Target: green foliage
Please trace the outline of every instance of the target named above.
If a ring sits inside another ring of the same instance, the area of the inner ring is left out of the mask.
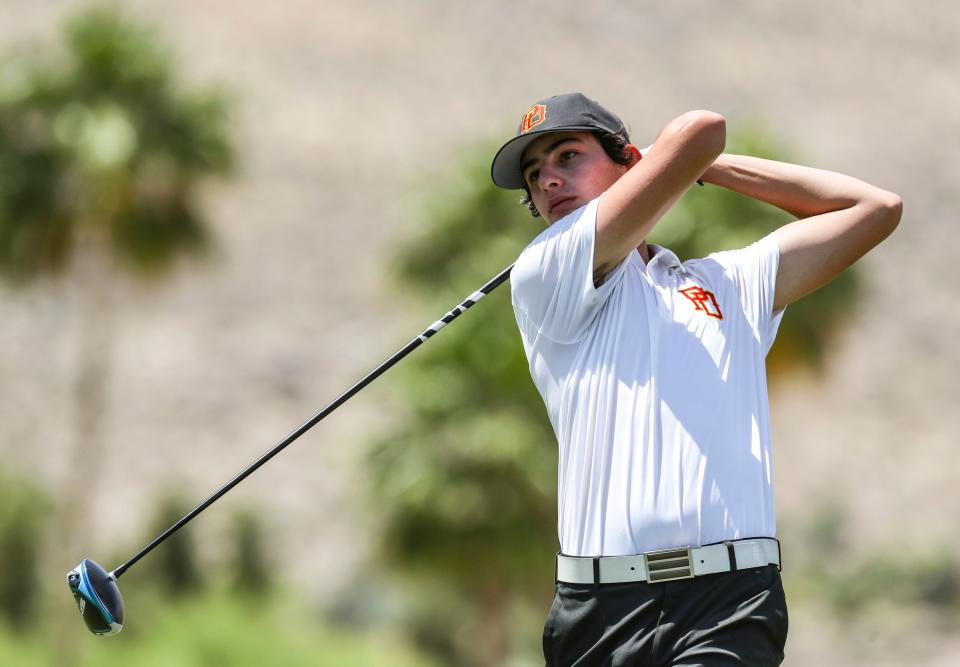
[[[227,99],[215,90],[182,90],[173,74],[171,57],[152,31],[108,9],[94,9],[73,17],[64,28],[64,50],[57,58],[50,48],[28,54],[13,54],[0,60],[0,272],[13,282],[24,282],[44,273],[58,273],[67,267],[78,239],[90,237],[140,274],[150,277],[167,268],[181,251],[202,251],[209,241],[196,203],[198,179],[208,174],[227,174],[233,162],[233,148],[228,136]]]
[[[702,188],[695,187],[672,208],[657,225],[650,237],[650,242],[670,248],[683,260],[705,256],[713,252],[746,246],[794,219],[789,214],[769,205],[722,188],[707,185]],[[779,329],[776,342],[767,358],[768,373],[774,380],[791,371],[801,368],[821,370],[830,344],[849,317],[861,291],[856,269],[851,267],[827,286],[791,305]],[[791,162],[800,162],[769,136],[756,128],[731,134],[727,141],[726,152]]]
[[[821,557],[836,558],[843,555],[847,550],[847,514],[842,504],[836,500],[830,500],[822,503],[813,514],[808,531],[808,538],[805,542],[808,548]]]
[[[175,596],[195,594],[203,588],[205,582],[198,559],[197,550],[191,531],[186,527],[170,537],[147,558],[137,564],[137,580],[159,587],[162,592]],[[147,531],[150,539],[160,534],[189,512],[193,507],[178,496],[171,495],[161,499]]]
[[[249,510],[243,510],[234,514],[231,526],[230,542],[232,543],[232,588],[236,593],[251,598],[260,598],[270,590],[272,578],[267,551],[267,538],[264,523],[257,514]]]
[[[458,614],[446,614],[432,633],[428,623],[415,622],[414,632],[424,645],[449,660],[451,651],[459,651],[456,665],[484,663],[470,637],[480,633],[489,645],[506,622],[502,608],[512,594],[541,603],[552,583],[549,564],[556,549],[556,442],[540,398],[531,381],[510,305],[506,284],[430,341],[430,349],[410,357],[393,371],[389,385],[402,392],[408,414],[403,423],[373,447],[370,462],[374,500],[384,522],[383,552],[398,568],[438,596],[437,586],[446,587],[460,605]],[[400,256],[395,271],[398,282],[411,288],[423,300],[424,321],[445,311],[515,259],[520,249],[542,229],[542,221],[532,219],[516,195],[488,186],[490,150],[480,149],[442,186],[443,196],[429,203],[424,231]],[[500,627],[491,627],[491,616]]]
[[[431,663],[418,657],[409,647],[387,633],[358,633],[341,628],[331,629],[310,615],[297,600],[288,598],[250,605],[249,600],[212,591],[200,596],[151,605],[129,586],[130,597],[125,601],[128,616],[124,631],[115,637],[99,638],[85,633],[75,659],[77,667],[128,667],[132,665],[148,665],[152,667],[262,667],[266,665],[282,665],[286,667],[379,667],[386,665],[401,667],[429,667]],[[12,632],[0,624],[0,664],[21,667],[39,667],[54,664],[50,636],[42,626],[35,631]],[[75,623],[83,624],[78,616]]]
[[[784,574],[791,595],[816,601],[830,609],[844,622],[858,615],[867,615],[872,609],[886,615],[892,608],[907,613],[923,611],[928,619],[932,615],[953,626],[960,618],[960,566],[955,548],[945,545],[933,545],[914,540],[875,546],[868,551],[854,549],[857,543],[852,537],[848,510],[838,499],[827,496],[812,512],[804,527],[791,537],[789,529],[780,530],[790,555]]]
[[[47,495],[34,485],[22,479],[14,477],[0,470],[0,617],[17,629],[28,627],[35,621],[40,591],[39,565],[43,551],[44,536],[51,503]],[[14,664],[1,661],[0,664]]]
[[[372,459],[377,495],[384,500],[388,521],[388,549],[406,563],[461,572],[464,580],[484,578],[467,576],[478,562],[520,588],[529,583],[530,548],[541,556],[550,554],[555,537],[555,441],[540,400],[530,380],[505,286],[431,341],[431,351],[411,358],[394,372],[393,386],[402,387],[411,415],[399,431],[377,445]],[[542,228],[517,204],[518,195],[487,187],[489,154],[478,151],[443,199],[431,205],[426,231],[398,262],[399,281],[418,289],[433,312],[449,308],[515,258],[519,249]]]
[[[960,564],[948,548],[921,551],[891,547],[881,554],[844,567],[822,571],[819,580],[823,595],[840,616],[845,617],[883,601],[895,603],[900,607],[923,606],[939,610],[960,610]]]

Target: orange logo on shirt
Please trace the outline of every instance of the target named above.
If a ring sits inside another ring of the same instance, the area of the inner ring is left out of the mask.
[[[523,117],[521,122],[519,134],[523,134],[542,122],[546,119],[546,105],[538,104],[530,108]]]
[[[715,295],[699,286],[694,285],[679,291],[694,304],[695,310],[704,312],[709,316],[719,319],[723,319],[722,313],[717,302]]]

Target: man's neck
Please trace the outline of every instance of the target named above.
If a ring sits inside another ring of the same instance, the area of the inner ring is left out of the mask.
[[[645,264],[649,263],[650,259],[650,255],[648,246],[645,240],[637,247],[638,251]]]

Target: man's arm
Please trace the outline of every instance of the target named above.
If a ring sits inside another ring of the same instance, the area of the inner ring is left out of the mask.
[[[725,142],[725,122],[722,116],[708,111],[691,111],[674,119],[663,128],[649,152],[612,185],[606,191],[601,199],[597,214],[594,256],[594,278],[606,274],[643,242],[656,223],[722,152]]]
[[[800,218],[774,232],[781,253],[776,281],[774,308],[781,308],[826,284],[893,232],[901,218],[902,204],[899,196],[848,176],[833,172],[752,157],[723,154],[704,173],[703,180],[774,205]]]

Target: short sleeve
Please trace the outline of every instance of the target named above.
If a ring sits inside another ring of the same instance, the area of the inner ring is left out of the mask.
[[[742,305],[761,343],[765,355],[768,352],[775,339],[785,308],[774,310],[773,306],[775,297],[776,279],[779,263],[779,248],[772,234],[742,249],[715,253],[709,257],[720,263],[733,279],[739,291]]]
[[[593,258],[598,198],[551,225],[523,250],[511,273],[512,301],[519,320],[525,320],[528,336],[543,335],[557,343],[571,343],[582,337],[622,277],[626,262],[621,263],[606,276],[602,285],[598,289],[593,282]]]

